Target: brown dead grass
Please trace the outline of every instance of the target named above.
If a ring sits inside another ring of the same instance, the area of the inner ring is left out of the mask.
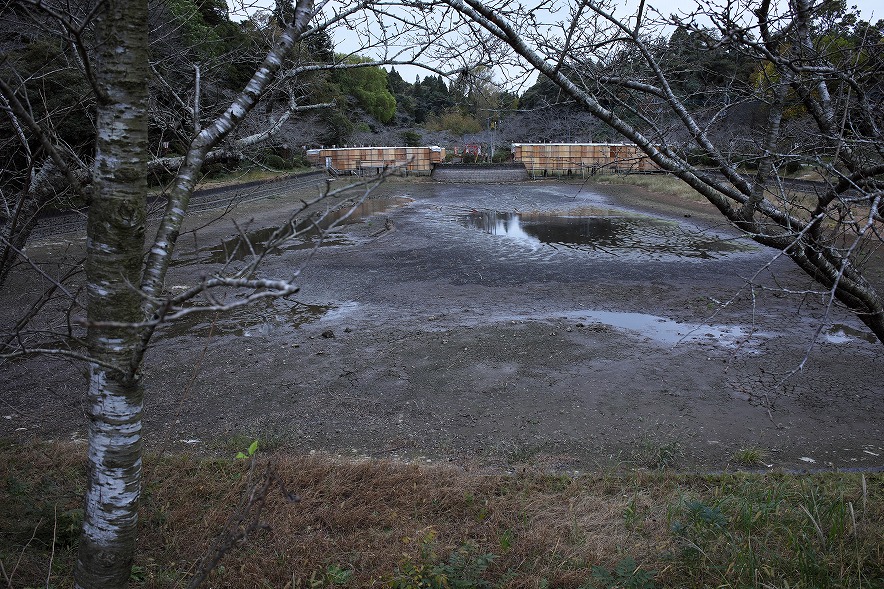
[[[261,168],[253,168],[245,170],[239,170],[215,177],[211,179],[202,179],[197,186],[197,190],[202,190],[222,187],[233,186],[244,183],[262,180],[271,180],[280,179],[309,172],[311,168],[299,168],[282,171],[274,171]]]
[[[594,183],[609,185],[627,185],[640,187],[659,195],[669,195],[685,201],[696,203],[707,203],[706,199],[686,183],[677,177],[663,174],[608,174],[593,178]]]
[[[261,518],[265,526],[227,554],[204,586],[226,588],[331,586],[329,567],[353,571],[347,587],[388,586],[399,567],[439,564],[467,543],[471,555],[494,554],[495,558],[484,576],[507,588],[577,587],[589,579],[592,565],[611,567],[627,555],[644,568],[661,571],[656,580],[666,586],[704,586],[717,577],[678,557],[679,542],[672,532],[672,512],[688,498],[737,501],[777,485],[790,492],[805,488],[805,479],[783,475],[675,475],[652,472],[589,475],[576,478],[526,470],[514,475],[490,474],[443,466],[345,460],[323,455],[295,456],[278,454],[269,457],[287,490],[299,495],[300,501],[290,502],[273,486]],[[50,586],[70,586],[77,529],[76,513],[84,483],[83,447],[66,444],[37,444],[22,446],[0,441],[0,559],[14,587],[45,586],[50,556],[53,560]],[[208,459],[181,454],[146,459],[146,484],[141,511],[141,529],[132,585],[154,588],[184,586],[243,495],[249,461]],[[815,493],[849,498],[860,512],[871,539],[863,545],[861,563],[859,548],[833,567],[858,563],[862,572],[883,555],[884,475],[869,475],[869,492],[859,493],[859,475],[832,475],[813,488]],[[879,563],[872,574],[884,574]]]
[[[291,504],[277,492],[269,498],[263,520],[271,527],[227,558],[235,564],[236,574],[214,574],[212,587],[284,586],[293,579],[306,579],[332,565],[354,569],[353,587],[383,583],[403,560],[418,563],[430,552],[441,560],[469,540],[477,554],[494,553],[497,557],[488,574],[500,578],[509,570],[519,575],[509,587],[536,587],[542,577],[561,585],[576,585],[587,578],[587,564],[610,563],[629,542],[630,533],[623,525],[623,511],[629,499],[621,479],[576,479],[536,474],[512,478],[436,466],[424,467],[380,461],[343,461],[324,456],[291,457],[279,456],[272,458],[288,489],[300,495],[300,502]],[[176,562],[176,556],[207,545],[223,525],[242,488],[237,483],[245,468],[242,463],[206,462],[177,457],[174,464],[160,466],[150,487],[144,509],[148,528],[142,540],[142,552],[153,555],[156,570],[148,570],[150,578],[168,577],[159,564]],[[663,521],[643,531],[650,541],[638,552],[635,545],[630,554],[641,561],[666,541]]]

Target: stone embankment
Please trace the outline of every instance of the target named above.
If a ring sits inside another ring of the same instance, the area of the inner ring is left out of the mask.
[[[506,164],[437,164],[430,177],[441,182],[468,183],[497,183],[520,182],[530,179],[523,164],[504,163]]]

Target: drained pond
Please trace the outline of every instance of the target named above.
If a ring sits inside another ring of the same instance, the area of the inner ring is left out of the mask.
[[[514,469],[529,466],[559,471],[598,468],[656,468],[665,448],[668,468],[729,469],[738,450],[758,447],[772,468],[879,468],[884,466],[884,379],[879,378],[883,354],[857,319],[826,302],[786,258],[737,237],[711,208],[627,187],[544,182],[504,185],[450,185],[425,181],[391,181],[322,238],[304,231],[333,206],[292,217],[300,201],[316,194],[282,194],[235,211],[237,224],[198,215],[181,239],[180,259],[169,272],[168,289],[177,294],[203,276],[244,267],[256,255],[264,255],[257,276],[271,278],[296,275],[300,291],[290,297],[221,314],[199,312],[162,328],[149,351],[145,376],[147,429],[193,450],[217,451],[232,437],[267,440],[295,450]],[[15,363],[2,390],[9,418],[0,421],[1,433],[82,438],[87,427],[81,413],[81,374],[46,359]],[[278,226],[294,228],[290,238],[266,245]],[[34,407],[32,391],[45,391],[45,401]]]
[[[244,230],[241,234],[221,241],[218,245],[198,249],[189,253],[179,254],[174,265],[201,263],[210,264],[225,264],[264,254],[271,255],[280,255],[287,251],[324,246],[341,245],[356,245],[353,241],[347,239],[341,228],[349,224],[364,222],[371,217],[413,201],[404,197],[367,199],[353,206],[339,206],[331,210],[315,212],[305,218],[296,216],[285,224]]]

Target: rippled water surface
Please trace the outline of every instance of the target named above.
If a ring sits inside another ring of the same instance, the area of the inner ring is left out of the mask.
[[[727,253],[745,251],[751,247],[711,233],[690,230],[676,222],[638,215],[611,214],[579,216],[542,213],[517,213],[490,211],[475,211],[460,218],[463,225],[523,246],[562,248],[606,253],[615,256],[667,257],[713,259]]]

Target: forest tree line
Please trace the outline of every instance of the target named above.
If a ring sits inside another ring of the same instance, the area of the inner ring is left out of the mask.
[[[232,151],[208,172],[239,166],[242,160],[275,169],[307,165],[299,147],[376,143],[414,145],[469,140],[493,129],[501,133],[498,145],[511,141],[616,141],[622,138],[587,114],[542,73],[530,87],[510,89],[495,80],[494,68],[486,63],[444,75],[432,72],[409,83],[393,66],[380,66],[372,57],[337,52],[331,31],[321,30],[296,46],[293,75],[283,77],[273,88],[260,112],[253,115],[241,134],[272,126],[289,105],[323,105],[244,150]],[[266,52],[290,8],[278,8],[238,23],[232,18],[225,0],[152,0],[150,14],[152,72],[150,138],[152,151],[157,158],[182,155],[194,127],[193,110],[198,76],[200,117],[217,116],[229,98],[245,86],[259,56]],[[716,122],[723,134],[751,136],[751,126],[767,116],[765,104],[751,99],[771,74],[764,64],[721,40],[715,29],[675,29],[669,36],[648,40],[648,45],[668,71],[672,91],[686,104],[710,117],[723,109],[730,111]],[[94,143],[94,98],[78,64],[56,36],[8,10],[4,19],[20,26],[4,26],[2,40],[7,57],[0,66],[13,91],[23,94],[36,122],[47,125],[74,153],[88,159]],[[858,45],[878,48],[861,56],[870,78],[881,74],[881,40],[884,36],[884,20],[871,24],[840,3],[832,3],[815,34],[820,45],[847,54]],[[605,72],[640,80],[648,75],[637,55],[625,48],[611,52],[603,59],[576,60],[561,65],[581,80]],[[1,117],[0,128],[4,183],[19,187],[32,160],[24,154],[11,118]],[[808,115],[796,95],[785,119],[796,121]],[[631,100],[628,91],[613,91],[603,103],[616,109],[617,102]],[[752,166],[751,157],[740,163]]]

